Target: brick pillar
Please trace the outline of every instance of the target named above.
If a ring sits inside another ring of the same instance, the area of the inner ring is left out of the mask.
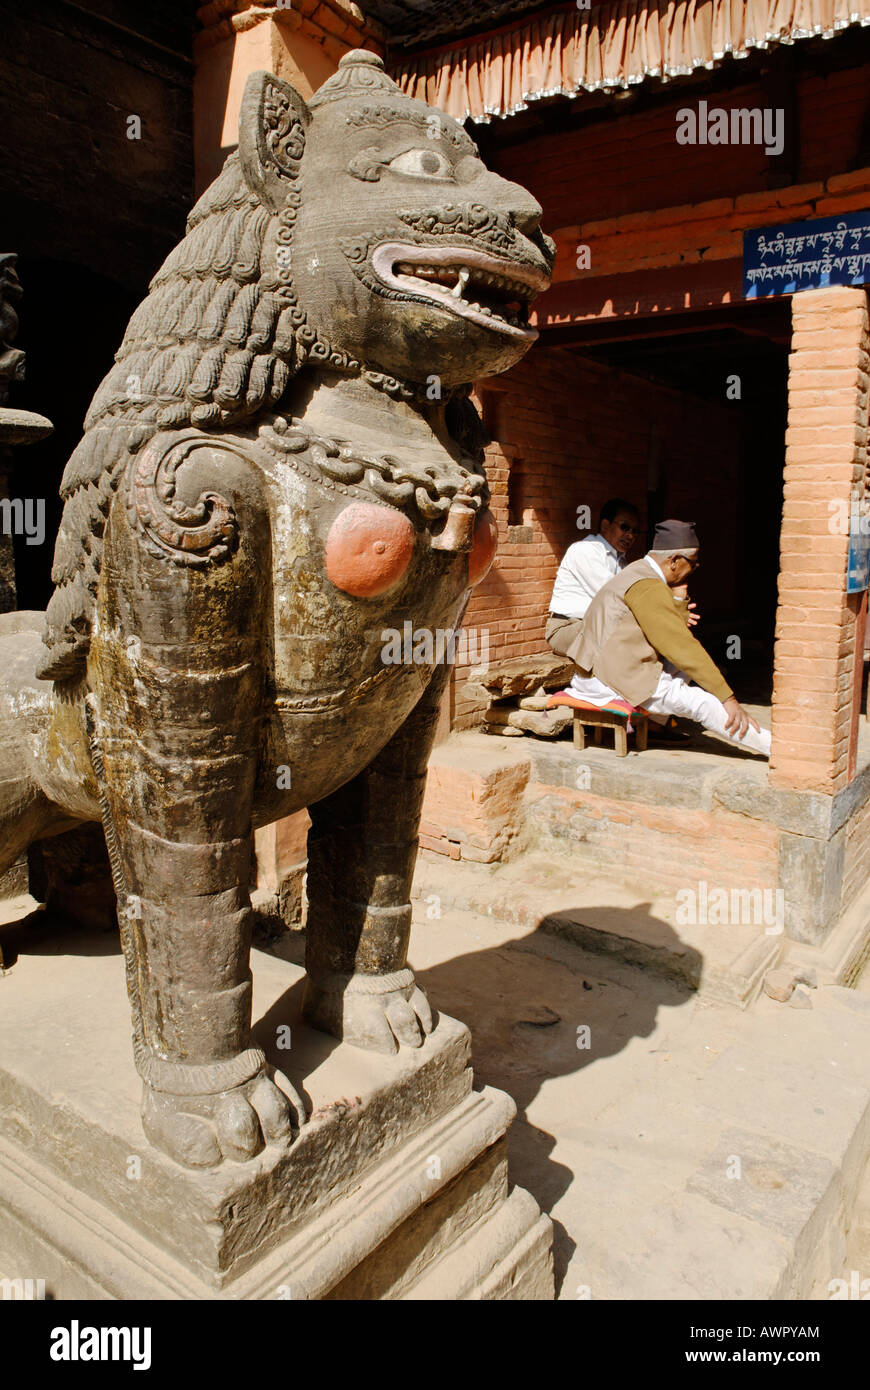
[[[380,26],[362,13],[353,0],[294,0],[280,5],[274,0],[213,0],[198,10],[198,17],[203,27],[194,42],[194,137],[195,179],[197,196],[217,176],[229,151],[237,144],[239,110],[247,76],[262,68],[286,80],[307,99],[337,68],[340,58],[354,47],[364,47],[383,54],[385,36]]]
[[[850,501],[853,496],[863,496],[868,423],[868,319],[866,291],[858,288],[838,287],[799,293],[792,300],[793,339],[789,373],[789,399],[779,593],[774,662],[771,781],[780,786],[834,794],[846,785],[850,775],[850,746],[856,736],[853,718],[856,620],[861,608],[861,596],[845,594]]]

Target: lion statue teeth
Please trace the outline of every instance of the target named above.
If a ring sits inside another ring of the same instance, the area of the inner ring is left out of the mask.
[[[388,660],[382,634],[409,621],[418,629],[454,632],[495,551],[479,420],[469,400],[470,382],[514,365],[537,337],[528,317],[535,295],[547,287],[555,254],[532,196],[486,169],[471,138],[453,119],[403,95],[373,53],[351,52],[310,101],[268,72],[250,77],[241,109],[239,147],[190,214],[186,235],[157,273],[93,402],[62,482],[63,506],[48,613],[0,621],[3,802],[0,873],[30,844],[93,821],[103,824],[118,903],[146,1135],[181,1165],[206,1168],[290,1142],[306,1116],[297,1089],[251,1044],[250,873],[254,829],[308,806],[310,817],[305,1019],[355,1046],[386,1052],[420,1046],[434,1019],[407,963],[411,885],[426,768],[448,665]]]

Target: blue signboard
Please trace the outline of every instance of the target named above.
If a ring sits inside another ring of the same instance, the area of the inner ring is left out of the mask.
[[[867,518],[853,513],[851,520],[847,572],[847,593],[863,592],[868,586],[870,579],[870,526]]]
[[[743,292],[746,299],[787,294],[834,285],[856,286],[870,282],[870,209],[838,216],[750,230],[744,233],[743,276]]]

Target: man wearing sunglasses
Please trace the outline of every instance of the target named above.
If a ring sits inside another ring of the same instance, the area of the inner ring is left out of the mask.
[[[569,547],[560,565],[554,586],[545,634],[547,642],[557,654],[573,660],[582,634],[583,620],[592,600],[602,587],[618,574],[628,564],[628,555],[639,534],[639,513],[631,503],[619,498],[612,498],[601,509],[598,533],[589,535]]]
[[[657,526],[651,552],[626,567],[600,590],[588,607],[574,658],[578,670],[566,692],[593,704],[604,706],[617,695],[637,708],[644,707],[657,722],[672,715],[686,717],[760,755],[770,757],[770,733],[760,727],[742,707],[711,657],[688,629],[686,617],[675,604],[672,591],[679,589],[699,565],[699,542],[693,523],[668,519]]]

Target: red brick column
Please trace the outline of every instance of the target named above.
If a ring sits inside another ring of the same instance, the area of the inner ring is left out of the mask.
[[[833,794],[846,785],[850,774],[850,745],[856,736],[853,721],[856,622],[861,596],[846,596],[848,518],[852,496],[863,496],[868,423],[868,318],[866,293],[860,288],[839,287],[800,293],[792,301],[793,336],[789,376],[789,399],[778,611],[775,643],[771,778],[776,785]]]
[[[336,70],[341,56],[357,46],[384,52],[383,32],[376,22],[365,17],[353,0],[296,0],[279,5],[276,0],[212,0],[197,11],[202,28],[194,40],[194,135],[195,175],[197,196],[217,176],[229,151],[237,144],[239,111],[247,76],[262,68],[289,82],[307,99]]]

